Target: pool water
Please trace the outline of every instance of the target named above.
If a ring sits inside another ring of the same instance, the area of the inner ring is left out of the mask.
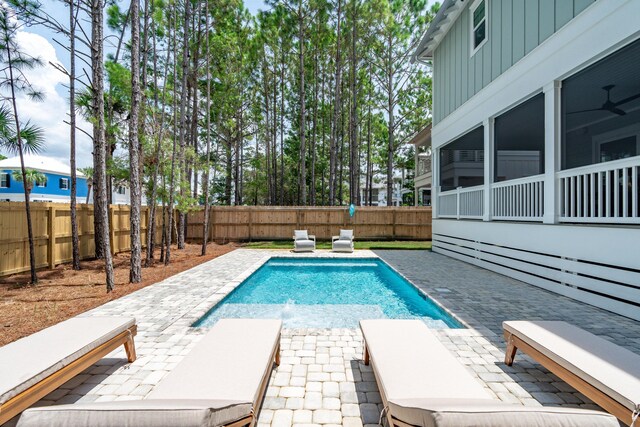
[[[360,319],[392,318],[407,319],[415,318],[423,320],[431,328],[460,328],[459,323],[381,260],[372,259],[272,258],[242,283],[193,325],[197,327],[211,327],[219,318],[278,318],[283,320],[284,328],[356,328]]]

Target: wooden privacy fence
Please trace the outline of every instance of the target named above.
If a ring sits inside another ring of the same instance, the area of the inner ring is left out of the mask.
[[[357,207],[354,217],[350,217],[347,207],[272,207],[268,206],[250,207],[227,207],[213,206],[210,211],[209,232],[209,239],[217,242],[263,240],[284,240],[292,238],[294,229],[306,229],[320,240],[328,240],[334,235],[338,235],[340,228],[353,229],[357,240],[431,240],[431,207]],[[189,214],[187,229],[187,238],[191,240],[200,240],[203,232],[203,221],[204,213],[200,211]]]
[[[72,250],[70,208],[69,204],[57,203],[35,203],[30,204],[37,267],[54,267],[59,264],[72,261]],[[29,270],[29,246],[24,203],[12,202],[2,202],[0,206],[0,276],[21,272]],[[130,250],[130,207],[123,205],[111,205],[109,208],[111,249],[114,254]],[[80,257],[83,259],[95,257],[93,204],[77,204],[77,211]],[[148,220],[148,209],[142,206],[141,219],[141,229],[143,247],[146,242],[146,236]],[[157,229],[156,242],[160,240],[161,230]]]

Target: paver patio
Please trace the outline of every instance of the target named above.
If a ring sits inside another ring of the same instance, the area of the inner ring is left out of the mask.
[[[380,257],[469,326],[465,329],[438,331],[438,336],[449,349],[457,354],[461,362],[468,366],[499,400],[527,405],[568,405],[594,408],[588,399],[523,354],[511,368],[503,364],[504,347],[500,323],[507,319],[567,320],[640,354],[640,323],[569,299],[447,257],[426,251],[358,251],[353,254],[334,255],[329,252],[318,251],[314,256]],[[82,315],[123,315],[136,317],[139,331],[136,342],[139,357],[133,364],[126,364],[123,350],[118,350],[47,396],[39,405],[99,401],[143,399],[162,378],[186,355],[202,336],[203,331],[189,326],[272,256],[292,256],[291,252],[240,249],[88,312]],[[284,329],[282,340],[282,363],[273,373],[259,419],[259,426],[288,426],[333,425],[356,426],[378,424],[381,407],[380,398],[371,368],[362,364],[362,337],[357,329]]]

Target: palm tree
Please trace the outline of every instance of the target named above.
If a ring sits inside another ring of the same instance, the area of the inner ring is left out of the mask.
[[[24,187],[26,216],[29,241],[31,280],[32,285],[37,282],[35,254],[29,197],[33,185],[38,177],[33,178],[32,171],[44,178],[41,173],[25,169],[24,162],[23,153],[36,153],[40,152],[43,146],[44,139],[42,129],[32,125],[28,122],[21,127],[16,126],[10,109],[6,107],[0,107],[0,146],[12,154],[19,153],[21,160],[21,170],[13,172],[14,180],[28,183]],[[18,134],[17,129],[20,129]]]
[[[15,13],[8,4],[4,3],[0,6],[0,66],[4,72],[0,77],[0,88],[4,89],[1,100],[10,104],[11,110],[3,106],[0,112],[0,139],[5,146],[19,155],[21,163],[22,180],[27,183],[26,170],[24,164],[24,153],[30,151],[39,151],[43,144],[42,130],[27,123],[20,122],[16,98],[17,91],[24,93],[33,100],[43,100],[43,94],[35,89],[23,72],[42,65],[42,61],[21,49],[16,40],[16,35],[22,24],[15,17]],[[32,284],[37,283],[35,257],[29,200],[29,195],[25,188],[25,204],[29,241],[31,280]]]
[[[85,176],[87,185],[87,194],[85,203],[88,204],[90,199],[91,190],[93,185],[93,167],[86,167],[82,168],[77,169]]]
[[[22,171],[16,169],[12,174],[13,179],[18,182],[25,182],[24,188],[27,195],[30,196],[32,190],[34,186],[38,183],[42,183],[46,181],[46,177],[44,174],[33,169],[25,169],[24,177]]]

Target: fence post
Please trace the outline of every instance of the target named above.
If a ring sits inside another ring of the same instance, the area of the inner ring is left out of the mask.
[[[49,216],[48,220],[49,224],[48,249],[48,260],[49,268],[54,269],[56,260],[55,257],[56,239],[55,226],[55,222],[56,210],[55,206],[49,206]]]
[[[252,210],[253,209],[249,208],[248,213],[249,216],[248,221],[248,240],[251,241],[252,239]]]
[[[209,221],[209,241],[214,241],[215,236],[214,227],[215,221],[214,221],[216,209],[212,206],[209,207],[210,210]]]
[[[115,205],[109,205],[108,207],[109,211],[110,239],[110,247],[112,255],[116,255],[115,246],[115,230],[114,213]]]
[[[392,208],[392,240],[395,240],[396,238],[396,211],[397,213],[396,208]]]
[[[456,216],[459,221],[460,218],[460,188],[462,187],[457,187],[456,190]]]

